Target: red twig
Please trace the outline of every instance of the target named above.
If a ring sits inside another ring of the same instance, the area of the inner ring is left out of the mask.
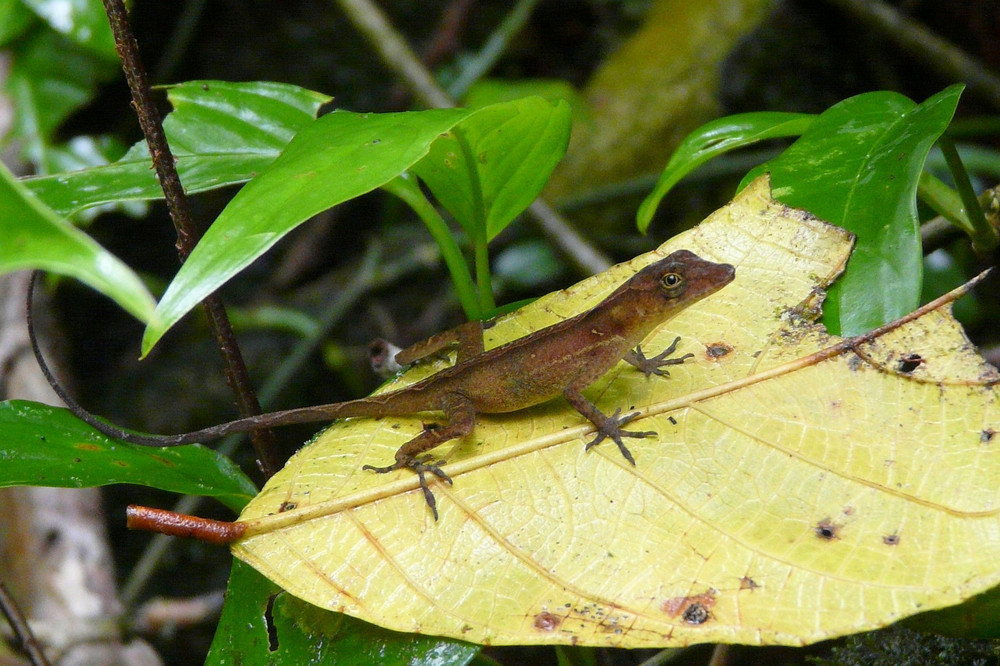
[[[127,525],[128,529],[151,531],[172,536],[191,538],[217,545],[228,544],[240,538],[246,529],[244,523],[213,520],[160,509],[135,505],[131,505],[126,508]]]

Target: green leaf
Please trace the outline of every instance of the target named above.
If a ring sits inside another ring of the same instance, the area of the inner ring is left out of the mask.
[[[922,258],[915,196],[928,150],[949,125],[964,86],[956,84],[918,105],[901,95],[890,92],[867,93],[842,101],[822,114],[798,141],[764,168],[771,172],[773,196],[788,205],[807,209],[817,216],[857,234],[857,245],[844,275],[833,285],[824,304],[824,323],[832,333],[847,336],[857,335],[913,311],[919,304]]]
[[[0,0],[0,46],[4,46],[19,35],[35,20],[35,16],[24,4],[21,0]]]
[[[137,484],[179,493],[214,497],[237,512],[256,494],[256,487],[228,458],[200,445],[165,448],[144,447],[113,441],[96,432],[65,409],[27,401],[4,401],[0,406],[0,487],[21,485],[81,488],[119,483]]]
[[[119,70],[115,60],[100,57],[54,32],[38,27],[18,43],[5,87],[16,110],[11,138],[19,139],[24,145],[24,153],[36,164],[42,165],[46,148],[51,142],[56,129],[72,112],[92,99],[99,84],[115,75]]]
[[[685,176],[713,158],[730,151],[770,139],[802,135],[817,117],[811,114],[775,112],[756,112],[729,116],[706,123],[686,137],[674,152],[652,191],[642,203],[637,213],[637,225],[640,232],[645,234],[662,198]]]
[[[0,272],[37,268],[74,277],[113,299],[122,307],[142,321],[148,322],[153,314],[154,300],[137,276],[123,263],[88,236],[39,202],[4,166],[0,166]]]
[[[320,107],[331,99],[327,96],[295,86],[270,82],[232,83],[213,81],[192,81],[167,88],[168,98],[175,110],[164,119],[164,127],[185,191],[193,193],[245,182],[272,163],[296,133],[313,122]],[[145,141],[133,146],[120,161],[104,166],[73,172],[25,179],[25,183],[46,203],[66,215],[91,206],[120,201],[160,199],[163,195],[153,171]]]
[[[21,0],[28,6],[54,30],[93,53],[106,58],[115,58],[114,42],[103,3],[99,0]]]
[[[424,664],[463,666],[471,661],[480,650],[476,646],[441,639],[391,632],[343,615],[322,610],[295,599],[247,565],[237,560],[233,564],[226,596],[227,600],[205,665],[240,664],[244,666],[268,666],[272,664],[383,664],[387,665]]]
[[[382,186],[408,169],[426,154],[434,139],[474,112],[461,109],[441,109],[428,111],[385,114],[361,114],[339,111],[323,116],[298,133],[281,155],[238,193],[205,234],[168,288],[157,309],[160,320],[147,328],[143,340],[143,354],[147,353],[167,329],[199,302],[266,251],[286,234],[310,217],[337,204]]]
[[[906,619],[904,625],[913,629],[956,637],[980,639],[1000,639],[1000,588],[994,588],[975,596],[960,604],[919,614]]]
[[[438,200],[476,241],[489,241],[501,231],[537,197],[552,171],[565,152],[569,140],[571,117],[569,104],[560,101],[553,105],[539,97],[530,97],[482,108],[435,141],[426,157],[413,166],[413,170],[428,186]]]

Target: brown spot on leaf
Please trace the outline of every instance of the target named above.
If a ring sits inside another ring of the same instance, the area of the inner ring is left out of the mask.
[[[899,362],[897,368],[898,372],[905,374],[910,374],[916,370],[919,366],[925,362],[924,358],[918,354],[914,353],[910,353],[902,357]]]
[[[673,416],[668,416],[668,418],[669,422],[673,425],[677,425],[678,422],[677,421]]]
[[[996,432],[993,428],[988,428],[981,431],[980,436],[980,442],[984,444],[990,443],[995,436]]]
[[[895,533],[881,537],[884,545],[893,546],[898,545],[900,540],[900,536]]]
[[[859,356],[855,355],[848,358],[848,368],[852,371],[857,371],[861,366],[863,362]]]
[[[547,611],[543,611],[535,616],[534,625],[535,628],[541,631],[551,632],[558,628],[562,619]]]
[[[855,510],[853,506],[847,505],[849,506],[845,506],[842,512],[845,516],[849,516],[853,515]]]
[[[748,576],[741,577],[740,586],[740,590],[749,590],[753,591],[761,586]]]
[[[280,513],[292,510],[297,507],[297,503],[289,501],[283,501],[279,507],[278,512]]]
[[[100,451],[102,447],[92,444],[84,443],[80,443],[74,447],[78,449],[84,451]]]
[[[817,537],[826,540],[832,540],[837,539],[840,526],[833,523],[829,517],[825,518],[815,525],[813,529]]]
[[[706,351],[709,358],[721,358],[727,355],[733,351],[733,347],[723,342],[715,342],[707,345]]]
[[[680,616],[685,623],[695,625],[703,624],[711,618],[710,610],[716,603],[716,590],[710,588],[702,594],[683,597],[675,597],[667,600],[661,605],[661,609],[671,617],[676,617]]]

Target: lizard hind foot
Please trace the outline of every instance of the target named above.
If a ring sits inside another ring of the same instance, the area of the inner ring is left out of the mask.
[[[622,437],[641,438],[656,436],[656,431],[625,431],[621,427],[640,416],[640,412],[634,412],[620,417],[621,409],[619,408],[599,426],[597,436],[584,447],[587,451],[609,437],[615,442],[624,458],[633,465],[636,464],[632,454],[622,441]]]
[[[453,481],[440,467],[445,461],[432,462],[432,457],[428,455],[421,458],[408,458],[398,459],[391,465],[380,467],[365,464],[362,469],[382,474],[404,468],[409,469],[417,474],[424,498],[433,515],[435,521],[439,520],[436,505],[436,499],[429,487],[426,478],[426,473],[431,473],[452,486]]]

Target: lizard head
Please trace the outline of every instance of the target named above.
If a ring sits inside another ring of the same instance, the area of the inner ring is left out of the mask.
[[[669,316],[720,289],[735,278],[735,268],[729,264],[713,262],[703,259],[691,251],[681,249],[642,269],[628,281],[630,296],[646,316],[657,316],[662,320],[664,315]]]

